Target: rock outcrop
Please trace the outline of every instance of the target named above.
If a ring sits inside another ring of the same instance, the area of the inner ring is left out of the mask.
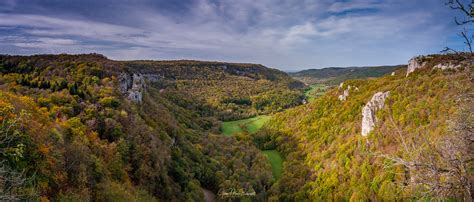
[[[469,69],[473,67],[474,65],[474,60],[471,58],[463,58],[465,59],[454,58],[442,60],[441,61],[435,57],[431,56],[417,56],[419,57],[415,57],[410,60],[407,68],[407,72],[406,76],[413,72],[417,69],[427,68],[445,70],[458,70],[462,68]]]
[[[127,93],[129,88],[131,88],[131,76],[129,74],[125,73],[121,73],[118,77],[119,85],[119,90],[122,94],[126,94]]]
[[[461,65],[459,64],[456,65],[452,63],[448,63],[446,64],[439,64],[434,66],[433,69],[439,69],[443,70],[452,69],[457,69],[461,67]]]
[[[426,63],[424,62],[422,63],[423,56],[418,56],[409,60],[407,69],[407,73],[406,76],[413,72],[417,69],[423,68],[424,67]]]
[[[349,95],[349,92],[351,88],[350,84],[347,88],[347,89],[344,90],[342,95],[341,95],[337,98],[341,101],[345,101]],[[341,87],[342,89],[342,86]]]
[[[363,107],[362,112],[362,117],[363,115],[362,122],[362,136],[367,136],[374,128],[377,121],[375,116],[376,112],[384,107],[384,104],[386,99],[389,95],[389,91],[385,92],[377,92],[377,93],[373,95],[372,99]]]
[[[119,88],[120,92],[130,100],[134,102],[141,103],[143,97],[143,93],[146,87],[146,83],[145,81],[155,82],[161,79],[162,77],[156,74],[145,74],[135,73],[131,74],[125,73],[121,73],[119,76]]]

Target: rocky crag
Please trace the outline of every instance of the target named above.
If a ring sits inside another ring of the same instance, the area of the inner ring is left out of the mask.
[[[144,91],[146,88],[146,81],[153,82],[155,82],[162,78],[160,75],[155,74],[151,74],[131,73],[133,74],[125,73],[121,73],[119,76],[119,88],[120,92],[130,100],[137,103],[141,103],[142,101]]]
[[[389,95],[389,91],[385,92],[378,92],[374,94],[370,101],[363,107],[362,112],[362,136],[367,136],[374,128],[377,121],[376,114],[376,112],[384,107],[384,104],[386,99]]]

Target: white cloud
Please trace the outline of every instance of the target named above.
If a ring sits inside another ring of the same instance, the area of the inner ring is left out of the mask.
[[[341,2],[337,2],[332,4],[328,9],[328,11],[333,12],[341,12],[353,10],[362,9],[372,9],[381,8],[382,6],[386,6],[387,2],[383,2],[385,3],[385,5],[380,2],[381,1],[373,0],[354,0],[356,1]]]
[[[283,46],[284,45],[292,45],[299,42],[307,42],[307,37],[313,36],[319,34],[312,23],[311,22],[307,22],[304,24],[300,25],[296,25],[290,28],[288,32],[286,33],[284,38],[281,41]]]
[[[78,41],[73,40],[69,39],[55,38],[39,38],[34,41],[29,41],[17,42],[13,44],[16,46],[26,48],[56,48],[67,47],[78,44]]]

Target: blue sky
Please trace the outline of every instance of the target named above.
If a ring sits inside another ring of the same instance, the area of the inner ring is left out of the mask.
[[[455,34],[461,29],[455,25],[453,19],[455,13],[444,5],[445,0],[261,0],[64,0],[0,0],[0,54],[85,53],[96,52],[118,60],[149,59],[161,60],[166,59],[190,59],[257,63],[287,71],[334,66],[348,66],[402,64],[415,55],[437,53],[446,46],[462,48],[462,43]]]

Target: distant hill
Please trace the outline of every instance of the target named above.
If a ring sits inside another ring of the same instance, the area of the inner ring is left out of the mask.
[[[329,85],[336,85],[346,80],[355,79],[361,79],[375,77],[379,77],[389,73],[393,72],[397,69],[406,68],[406,65],[398,65],[394,66],[380,66],[358,67],[349,67],[345,68],[339,67],[332,67],[320,69],[310,69],[297,72],[293,73],[289,73],[290,76],[307,84],[314,84],[321,83]]]

